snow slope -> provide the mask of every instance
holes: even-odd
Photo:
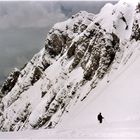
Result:
[[[65,138],[74,139],[78,139],[82,138],[87,139],[106,139],[104,140],[113,139],[125,140],[129,139],[132,140],[140,138],[140,124],[139,126],[140,120],[140,110],[139,112],[140,94],[139,96],[140,89],[138,88],[140,80],[139,72],[140,68],[139,64],[140,62],[140,48],[138,47],[137,50],[131,59],[129,59],[129,63],[122,68],[124,69],[119,70],[119,74],[114,78],[112,82],[103,89],[100,89],[104,91],[99,93],[95,97],[92,91],[89,97],[90,99],[85,100],[85,102],[71,111],[66,118],[62,119],[63,120],[60,124],[56,129],[49,130],[45,130],[35,131],[28,131],[17,133],[18,134],[12,133],[7,133],[9,134],[4,133],[0,135],[0,138],[9,138],[13,137],[15,139],[21,139],[19,138],[26,139],[45,139],[43,138],[52,139],[67,139]],[[104,114],[105,120],[102,125],[98,124],[97,119],[96,121],[96,116],[100,111]],[[139,44],[135,45],[139,46]]]
[[[140,52],[139,48],[134,56],[135,57],[130,59],[131,63],[125,66],[123,70],[119,75],[119,77],[115,78],[113,82],[108,85],[98,97],[93,96],[93,94],[90,95],[90,100],[86,101],[80,108],[79,105],[76,109],[79,111],[71,111],[66,120],[61,122],[59,126],[55,129],[47,130],[33,131],[17,132],[17,134],[13,133],[6,133],[0,134],[0,139],[12,139],[10,138],[19,139],[45,139],[43,138],[52,139],[66,139],[66,138],[78,140],[82,138],[87,139],[103,139],[107,140],[110,139],[129,140],[127,139],[134,140],[140,138],[140,124],[139,126],[140,120],[140,116],[139,105],[140,101],[139,88],[138,88],[140,80],[139,74],[140,68],[139,64],[140,62]],[[103,113],[105,120],[103,124],[101,125],[97,123],[96,116],[99,111]]]
[[[120,69],[118,69],[116,73],[117,73],[110,82],[106,84],[105,81],[101,81],[103,82],[99,84],[98,90],[92,91],[90,92],[89,97],[90,98],[85,99],[85,101],[78,105],[74,107],[70,113],[62,119],[62,121],[59,126],[60,128],[62,127],[63,129],[68,127],[73,128],[90,126],[93,126],[98,124],[97,119],[97,114],[101,111],[105,118],[105,124],[109,123],[114,124],[121,122],[126,122],[133,121],[135,120],[140,121],[140,113],[139,109],[140,99],[140,90],[139,86],[140,80],[140,73],[139,75],[140,67],[140,42],[134,45],[136,46],[131,46],[131,47],[135,47],[135,51],[129,60],[128,64],[124,64],[124,59],[126,58],[123,59],[121,64],[120,65]]]
[[[9,92],[1,98],[1,106],[0,127],[1,131],[12,131],[29,130],[29,132],[18,132],[17,135],[13,133],[7,134],[20,138],[20,133],[23,137],[36,138],[88,138],[118,138],[123,139],[130,138],[140,138],[138,131],[140,130],[140,112],[139,108],[140,102],[139,87],[140,77],[139,73],[140,67],[140,36],[139,32],[140,14],[140,10],[135,6],[125,2],[120,2],[115,5],[107,4],[98,15],[89,14],[85,11],[81,12],[64,22],[55,25],[48,34],[46,39],[45,46],[21,71],[18,78],[13,85]],[[99,112],[101,112],[105,118],[103,125],[99,125],[96,118]],[[35,131],[30,131],[33,129],[43,129],[46,128],[54,128],[56,129],[39,130],[37,135]],[[1,137],[9,137],[2,133]],[[110,16],[110,20],[106,19]]]

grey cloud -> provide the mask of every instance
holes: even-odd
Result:
[[[53,1],[45,2],[30,1],[26,2],[0,2],[0,29],[12,27],[19,28],[29,28],[33,27],[38,28],[52,26],[54,23],[65,20],[66,18],[71,16],[71,15],[76,13],[80,11],[81,10],[85,10],[89,12],[96,13],[94,14],[98,13],[101,8],[107,1],[102,2],[84,1],[81,2],[81,1],[74,2],[70,1]],[[114,3],[116,2],[111,2]]]
[[[66,19],[66,17],[70,17],[71,15],[76,13],[80,11],[81,10],[85,10],[89,12],[98,13],[105,3],[109,2],[112,2],[111,1],[104,1],[100,2],[94,1],[74,1],[76,2],[68,1],[53,1],[45,2],[30,1],[26,2],[0,2],[0,28],[5,28],[14,27],[18,28],[37,27],[46,27],[52,25],[57,22],[60,21],[62,21]],[[116,3],[117,2],[113,2],[113,0],[112,3]]]
[[[63,13],[62,12],[60,8],[57,4],[58,3],[50,2],[0,2],[0,28],[18,27],[18,28],[37,27],[46,27],[51,25],[55,23],[56,22],[61,21],[65,19],[65,14]]]
[[[69,17],[73,14],[75,14],[81,10],[82,10],[96,14],[99,13],[101,8],[107,3],[112,3],[114,4],[118,2],[116,1],[78,1],[72,2],[74,1],[70,1],[66,2],[58,2],[60,5],[62,11],[64,12],[67,17]]]

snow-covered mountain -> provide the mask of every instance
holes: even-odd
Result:
[[[140,4],[134,4],[121,1],[115,5],[107,4],[101,9],[100,13],[96,15],[82,11],[73,16],[69,19],[63,22],[55,24],[48,34],[45,43],[45,47],[28,62],[21,70],[15,69],[3,84],[0,94],[0,131],[16,131],[30,129],[49,128],[69,126],[75,126],[79,124],[91,123],[91,117],[100,111],[107,112],[105,116],[109,116],[110,110],[116,109],[116,113],[109,118],[109,121],[114,120],[127,120],[130,116],[129,111],[135,113],[136,118],[140,117],[140,111],[130,107],[129,102],[124,99],[128,97],[135,100],[130,103],[135,103],[137,108],[138,108],[140,104],[139,93],[138,80],[135,81],[132,77],[136,74],[139,74],[135,71],[140,60],[139,56],[140,54]],[[134,94],[119,88],[117,86],[133,79],[134,84],[127,85],[135,85]],[[122,106],[127,106],[128,104],[130,108],[126,111]],[[111,92],[109,91],[105,92],[106,88],[112,88]],[[115,86],[114,82],[121,77],[117,84]],[[120,97],[121,101],[118,100],[115,102],[114,98],[117,99]],[[122,78],[126,76],[130,76],[130,79],[126,78]],[[116,115],[122,111],[122,115]],[[107,111],[105,106],[109,109]]]

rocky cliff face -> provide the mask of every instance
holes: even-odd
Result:
[[[82,102],[92,93],[97,89],[99,84],[104,80],[106,84],[111,82],[111,78],[117,71],[119,69],[125,65],[136,50],[137,49],[131,47],[132,44],[137,44],[140,39],[139,30],[140,16],[139,6],[136,7],[124,2],[120,2],[115,5],[107,4],[98,15],[91,14],[84,11],[78,13],[66,21],[55,24],[48,34],[45,43],[45,47],[28,62],[22,70],[16,70],[10,74],[10,75],[3,85],[1,90],[0,115],[0,131],[15,131],[28,129],[49,128],[54,128],[59,123],[63,116],[70,111],[74,105]],[[130,15],[129,11],[133,12]]]

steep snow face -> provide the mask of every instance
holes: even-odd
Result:
[[[103,28],[107,30],[108,32],[112,32],[119,36],[121,40],[128,39],[129,39],[132,31],[132,27],[134,18],[135,10],[136,5],[134,5],[128,2],[128,3],[123,1],[119,1],[115,6],[111,4],[110,3],[105,5],[101,10],[101,11],[98,16],[97,14],[96,22],[99,22]],[[107,17],[109,18],[106,18]]]
[[[114,26],[115,26],[117,30],[116,29],[116,34],[119,34],[117,35],[121,37],[119,38],[125,39],[129,39],[132,32],[132,27],[134,19],[135,10],[135,6],[131,4],[124,2],[123,3],[120,1],[117,6],[116,6],[114,10],[115,12],[114,14],[118,15],[115,17],[117,18],[115,24],[114,22]]]
[[[1,105],[0,127],[2,131],[15,131],[28,129],[49,128],[54,128],[57,124],[66,126],[70,116],[79,116],[77,114],[79,109],[84,109],[84,105],[88,106],[88,104],[96,111],[98,103],[94,99],[98,97],[108,85],[114,81],[120,74],[124,72],[129,66],[139,55],[139,29],[136,21],[139,14],[138,8],[135,10],[134,6],[128,3],[120,2],[115,5],[107,4],[97,16],[83,11],[73,16],[66,21],[55,24],[48,34],[46,39],[45,46],[39,53],[35,55],[29,63],[20,72],[19,76],[14,84],[7,94],[7,95],[2,98]],[[110,96],[110,100],[105,99],[106,102],[111,101],[114,96],[115,98],[117,94]],[[99,98],[99,103],[104,100]],[[90,104],[91,99],[93,99],[93,104]],[[128,14],[131,16],[128,19]],[[109,98],[109,95],[105,96]],[[88,109],[84,110],[88,112]]]
[[[64,115],[61,120],[61,123],[58,124],[57,128],[66,129],[66,128],[70,129],[75,128],[75,129],[88,127],[92,127],[98,125],[97,116],[101,111],[103,113],[102,114],[105,118],[102,123],[109,124],[110,124],[122,122],[126,122],[138,120],[140,119],[140,112],[138,108],[139,108],[140,102],[140,98],[139,91],[140,93],[139,85],[140,79],[139,75],[140,67],[139,62],[140,64],[140,41],[136,42],[134,40],[131,42],[125,42],[125,46],[124,44],[121,44],[125,47],[123,51],[124,51],[123,55],[120,62],[117,61],[119,60],[114,61],[114,64],[112,64],[112,67],[108,73],[104,78],[97,86],[97,88],[92,89],[87,97],[84,102],[80,102],[73,106],[73,107],[70,112]],[[90,87],[85,87],[85,90],[81,90],[85,92]],[[117,66],[118,64],[119,62],[119,67]],[[124,125],[123,123],[121,124]]]

